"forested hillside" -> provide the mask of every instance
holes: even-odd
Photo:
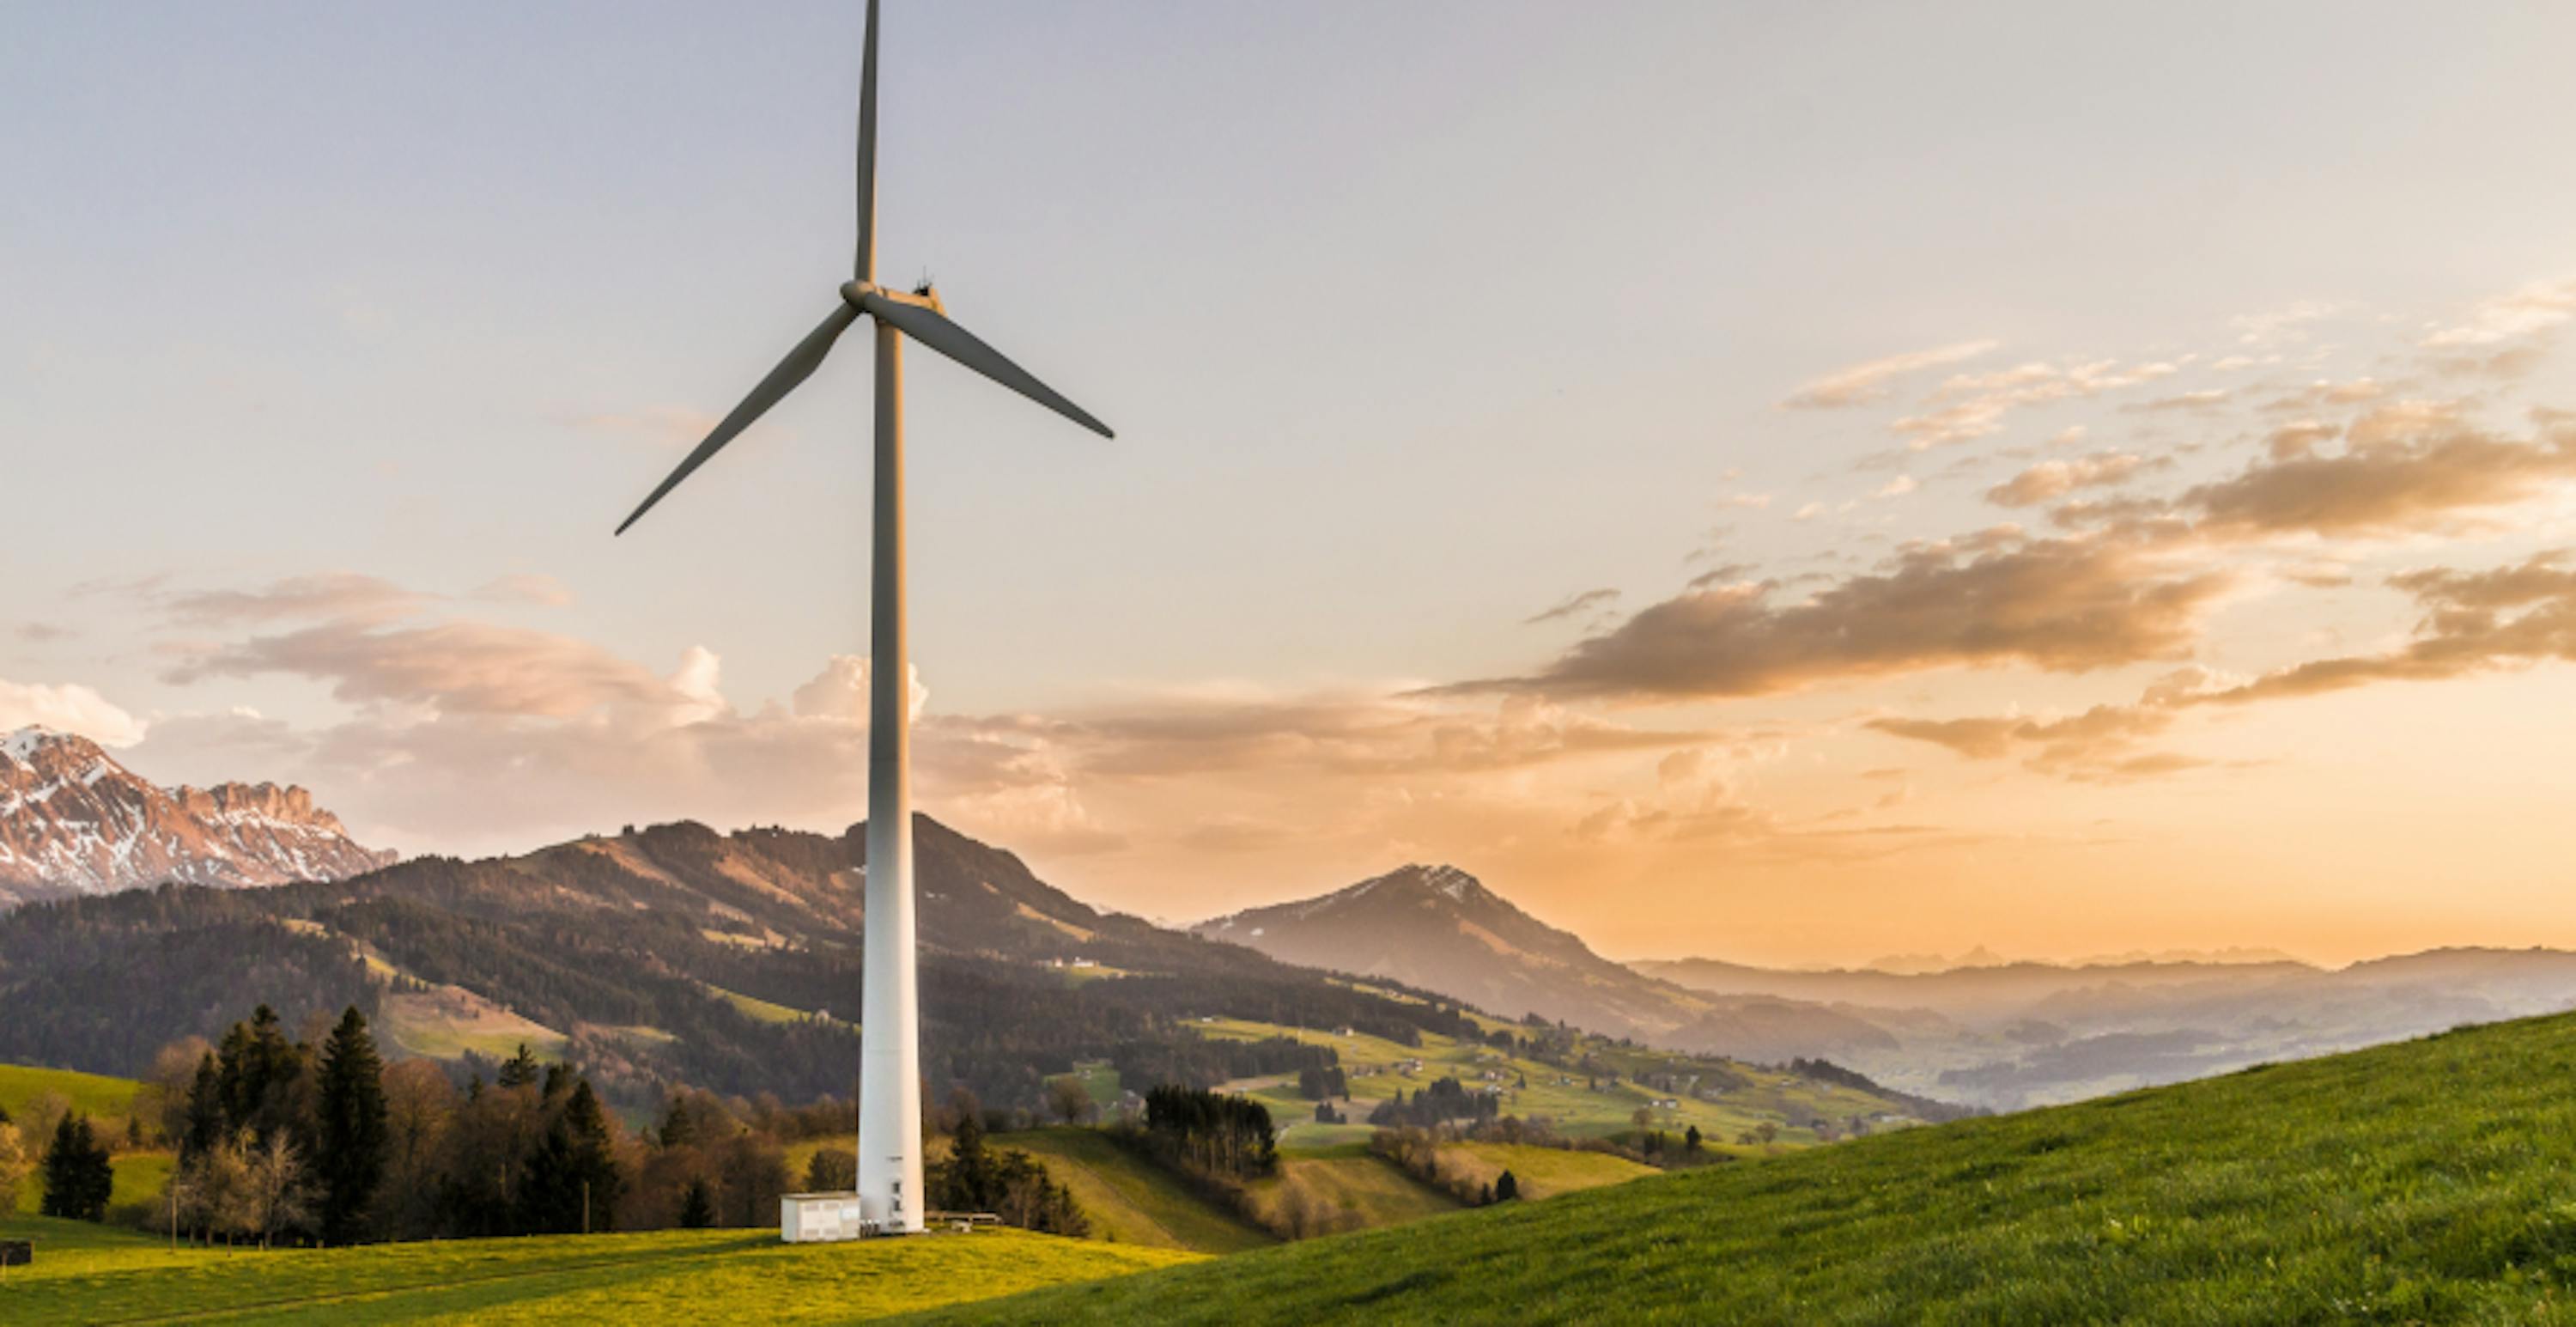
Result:
[[[397,1053],[502,1057],[521,1039],[580,1063],[615,1101],[652,1102],[669,1083],[797,1101],[850,1094],[855,1071],[864,839],[758,829],[727,835],[688,822],[581,840],[512,859],[422,858],[347,881],[238,892],[178,887],[28,906],[0,916],[0,1059],[139,1076],[162,1045],[187,1036],[214,1038],[254,999],[275,1006],[291,1028],[356,1005]],[[1041,881],[1017,858],[922,818],[917,822],[925,1069],[997,1106],[1038,1108],[1048,1079],[1085,1060],[1113,1064],[1128,1082],[1210,1084],[1330,1062],[1328,1048],[1200,1037],[1184,1020],[1215,1015],[1302,1027],[1345,1027],[1410,1045],[1426,1033],[1475,1033],[1475,1025],[1447,1004],[1399,992],[1363,991],[1243,950],[1095,911]]]

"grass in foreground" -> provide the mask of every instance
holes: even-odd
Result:
[[[86,1252],[43,1239],[36,1266],[12,1269],[0,1293],[0,1320],[19,1326],[225,1320],[291,1324],[391,1322],[496,1324],[575,1321],[656,1324],[851,1322],[1085,1278],[1114,1275],[1195,1259],[1197,1255],[1004,1231],[827,1245],[782,1246],[773,1231],[704,1231],[403,1244],[320,1251],[165,1253],[146,1240],[88,1228],[102,1237]]]
[[[1788,1156],[1624,1184],[947,1310],[936,1321],[1158,1322],[1485,1321],[2010,1322],[2576,1321],[2576,1017],[2558,1015],[2031,1113],[1884,1135]]]

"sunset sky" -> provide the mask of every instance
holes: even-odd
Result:
[[[891,2],[887,16],[880,275],[934,275],[951,313],[1119,429],[1106,443],[922,355],[908,389],[921,808],[1008,848],[1087,901],[1177,921],[1324,891],[1412,860],[1453,862],[1609,955],[1823,963],[1974,947],[2038,957],[2254,945],[2330,961],[2443,944],[2576,944],[2576,82],[2576,6],[1842,6]],[[657,819],[840,828],[863,814],[868,357],[852,349],[623,539],[615,522],[831,304],[849,254],[856,5],[496,4],[0,7],[0,720],[84,731],[149,778],[300,781],[373,846],[481,855]]]

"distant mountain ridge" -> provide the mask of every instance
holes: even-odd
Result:
[[[1706,995],[1632,970],[1597,954],[1577,936],[1537,920],[1456,866],[1411,864],[1318,897],[1230,914],[1191,927],[1195,934],[1252,948],[1284,962],[1401,982],[1514,1016],[1526,1013],[1682,1050],[1767,1062],[1896,1046],[1893,1036],[1873,1024],[1815,1004],[1764,997],[1740,998]]]
[[[2543,949],[2458,948],[2389,956],[2333,969],[2241,950],[2193,960],[2058,964],[2022,961],[1912,973],[1866,969],[1784,970],[1710,959],[1639,962],[1633,967],[1716,997],[1766,996],[1823,1003],[1891,1030],[1901,1044],[1893,1049],[1858,1048],[1847,1057],[1851,1065],[1892,1086],[2004,1110],[2227,1072],[2255,1063],[2305,1058],[2448,1029],[2576,1008],[2576,953]]]
[[[28,726],[0,738],[0,907],[51,898],[111,893],[171,882],[227,887],[250,887],[342,878],[382,868],[397,856],[358,845],[335,815],[318,807],[303,787],[228,782],[210,788],[162,787],[139,777],[86,737]]]

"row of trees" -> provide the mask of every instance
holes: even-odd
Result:
[[[1006,1225],[1077,1237],[1089,1233],[1089,1223],[1068,1188],[1052,1181],[1042,1167],[1023,1152],[988,1148],[983,1108],[970,1092],[960,1088],[952,1100],[952,1112],[956,1120],[949,1157],[926,1168],[925,1181],[929,1210],[996,1213]]]
[[[1349,1094],[1345,1069],[1337,1065],[1309,1066],[1298,1071],[1299,1094],[1307,1100],[1320,1101],[1333,1097],[1347,1098]]]
[[[61,1109],[43,1112],[55,1122],[40,1160],[34,1156],[21,1130],[5,1108],[0,1108],[0,1215],[16,1210],[23,1184],[31,1173],[40,1175],[39,1211],[43,1215],[95,1221],[103,1220],[113,1189],[113,1158],[107,1142],[86,1114],[75,1113],[64,1103]]]
[[[1267,1175],[1276,1168],[1276,1134],[1266,1106],[1242,1096],[1168,1084],[1152,1088],[1146,1095],[1145,1137],[1172,1160],[1206,1173],[1241,1180]]]
[[[1440,1130],[1405,1127],[1379,1130],[1371,1138],[1370,1150],[1428,1186],[1446,1191],[1463,1204],[1472,1207],[1517,1199],[1520,1184],[1512,1171],[1505,1169],[1496,1177],[1476,1158],[1443,1150]]]
[[[1477,1122],[1494,1119],[1499,1115],[1500,1101],[1495,1093],[1470,1091],[1456,1077],[1441,1077],[1408,1099],[1401,1088],[1371,1112],[1368,1123],[1382,1127],[1432,1127],[1455,1121]]]
[[[164,1119],[180,1158],[159,1210],[174,1226],[206,1239],[351,1243],[366,1240],[578,1232],[681,1222],[766,1224],[787,1178],[779,1141],[753,1132],[714,1098],[674,1097],[660,1131],[622,1136],[587,1078],[560,1064],[544,1064],[523,1044],[488,1083],[475,1072],[460,1092],[440,1065],[416,1059],[387,1066],[359,1010],[350,1007],[319,1043],[288,1037],[273,1010],[264,1006],[204,1050]]]

